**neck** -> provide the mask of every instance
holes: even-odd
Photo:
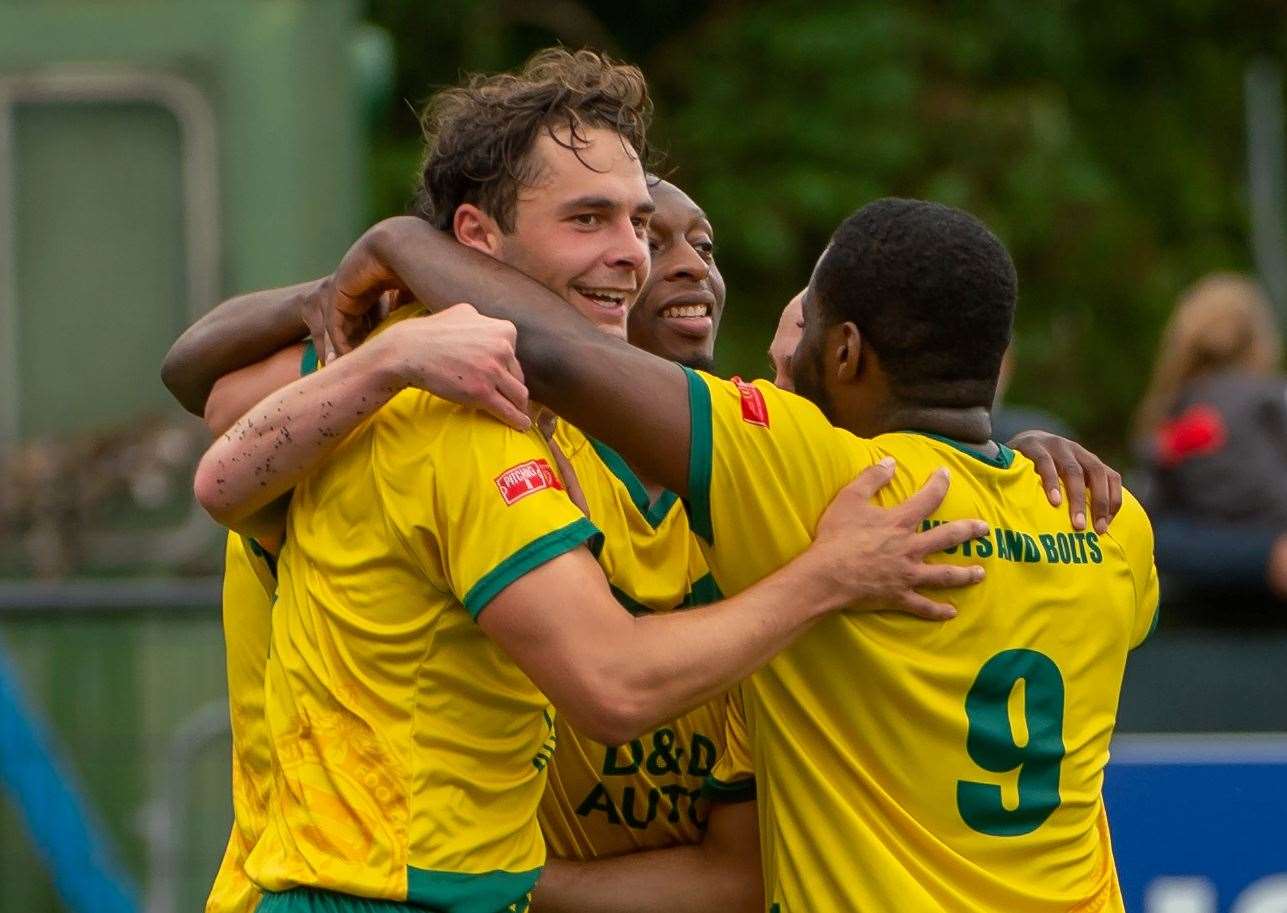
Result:
[[[992,430],[989,410],[983,407],[954,408],[944,407],[929,407],[904,404],[895,404],[881,416],[879,433],[898,431],[926,431],[968,444],[984,444],[990,441]]]

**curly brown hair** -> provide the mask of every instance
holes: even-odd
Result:
[[[644,162],[647,156],[647,130],[653,109],[644,76],[637,67],[620,63],[597,51],[548,48],[535,53],[516,73],[473,74],[461,85],[440,91],[431,98],[421,117],[427,148],[414,211],[440,229],[449,230],[457,207],[471,202],[495,219],[503,232],[513,231],[519,186],[534,179],[537,165],[529,154],[542,131],[574,153],[586,145],[585,129],[602,126],[617,132]]]

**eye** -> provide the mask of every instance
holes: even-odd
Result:
[[[714,259],[715,247],[714,243],[710,239],[704,238],[699,238],[691,242],[692,247],[696,250],[703,259],[709,262]]]
[[[597,227],[601,222],[600,216],[596,213],[583,213],[572,216],[572,220],[581,226],[588,227]]]
[[[653,236],[649,236],[648,243],[649,250],[651,254],[656,254],[661,250],[662,246],[661,242]]]
[[[646,216],[636,216],[631,219],[632,224],[637,235],[641,237],[649,230],[650,217]]]

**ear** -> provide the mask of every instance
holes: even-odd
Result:
[[[859,330],[853,322],[845,322],[830,328],[828,342],[833,358],[834,374],[837,381],[843,383],[853,382],[860,374],[864,368],[862,340]]]
[[[499,253],[502,234],[496,221],[474,204],[464,203],[456,209],[453,219],[453,233],[459,243],[494,257]]]

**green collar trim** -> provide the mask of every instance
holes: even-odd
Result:
[[[914,430],[911,433],[927,437],[945,444],[994,468],[1007,469],[1012,465],[1014,458],[1014,452],[1004,444],[997,443],[998,451],[997,456],[988,456],[976,448],[956,440],[930,432]]]
[[[608,468],[625,486],[634,504],[652,528],[656,529],[669,513],[677,500],[675,493],[664,489],[658,496],[656,501],[650,503],[648,492],[643,482],[621,456],[611,448],[592,437],[589,441],[600,459]]]

